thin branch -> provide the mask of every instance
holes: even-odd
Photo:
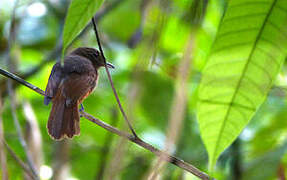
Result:
[[[116,134],[137,144],[147,150],[153,153],[157,156],[162,158],[165,161],[173,164],[187,171],[204,180],[207,180],[211,178],[206,174],[190,164],[189,164],[178,158],[162,151],[145,142],[139,138],[135,138],[135,137],[128,133],[123,132],[112,126],[100,120],[85,112],[81,112],[81,115],[92,122],[111,132]]]
[[[33,85],[21,78],[16,75],[5,70],[1,68],[0,69],[0,74],[4,75],[4,76],[14,80],[23,85],[42,95],[45,96],[45,92],[41,89],[36,86]]]
[[[22,168],[33,180],[37,180],[37,176],[36,178],[33,173],[32,173],[30,169],[16,154],[12,149],[6,142],[3,138],[2,140],[2,144],[3,143],[10,154],[13,158]]]
[[[128,143],[127,139],[120,137],[122,138],[118,139],[116,145],[115,143],[116,148],[114,148],[112,154],[111,152],[111,157],[110,161],[108,165],[108,173],[105,174],[105,179],[112,180],[123,170],[124,166],[123,160],[124,160],[125,155],[128,151],[128,148],[127,143]],[[129,94],[128,92],[127,96],[126,103],[128,111],[129,111],[128,116],[129,119],[132,120],[134,119],[134,114],[135,104],[137,104],[138,99],[140,91],[138,85],[138,81],[137,81],[140,77],[139,75],[135,74],[134,79],[128,89]],[[132,71],[136,72],[136,68]],[[126,127],[123,129],[126,130]]]
[[[81,112],[81,115],[92,122],[95,123],[105,129],[126,139],[137,144],[147,150],[153,153],[157,156],[163,156],[163,160],[164,160],[177,166],[180,168],[185,170],[202,179],[203,180],[207,180],[211,179],[211,177],[205,173],[201,171],[192,165],[176,157],[162,151],[145,142],[138,137],[136,137],[128,133],[121,131],[118,129],[96,118],[85,112]],[[41,95],[45,94],[43,90],[41,90],[37,91],[33,89],[39,89],[35,85],[30,85],[34,88],[30,88],[33,90]],[[0,74],[2,74],[2,71],[0,71]],[[22,84],[21,81],[17,81]],[[12,74],[8,72],[7,72],[5,73]]]
[[[4,144],[1,140],[0,142],[0,156],[2,175],[2,180],[9,180],[9,175],[7,167],[7,161],[6,154],[4,150]],[[2,111],[3,107],[2,103],[1,92],[0,93],[0,139],[4,139],[4,131],[2,115]]]
[[[8,71],[1,69],[0,70],[0,74],[1,74],[9,78],[14,80],[27,87],[43,95],[45,95],[45,92],[44,92],[39,88],[31,84],[19,77],[13,74],[8,72]]]
[[[128,126],[135,138],[139,138],[138,137],[129,120],[128,119],[126,114],[123,108],[118,95],[114,86],[114,84],[111,77],[109,70],[107,66],[106,59],[104,55],[104,53],[101,45],[99,36],[96,25],[94,17],[93,16],[92,21],[94,29],[98,44],[99,49],[102,56],[104,60],[105,65],[105,69],[110,83],[112,89],[118,105],[123,116],[125,120],[128,125]]]

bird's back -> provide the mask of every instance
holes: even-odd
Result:
[[[56,63],[53,68],[47,85],[46,91],[46,95],[45,99],[48,98],[52,99],[53,104],[49,119],[47,124],[49,134],[55,139],[58,140],[62,139],[64,137],[68,137],[70,138],[80,133],[79,120],[79,115],[78,106],[92,91],[96,85],[98,77],[97,72],[90,60],[80,56],[76,55],[68,55],[64,61],[64,65],[65,66],[61,67],[60,63]]]

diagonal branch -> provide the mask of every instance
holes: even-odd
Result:
[[[114,86],[114,84],[111,77],[109,70],[107,66],[106,59],[104,55],[104,53],[101,45],[99,36],[96,25],[94,17],[93,16],[92,21],[96,37],[98,44],[99,49],[102,56],[104,60],[105,65],[105,69],[110,83],[112,89],[118,105],[121,112],[125,120],[128,125],[128,126],[135,138],[139,138],[138,137],[129,120],[128,119],[126,114],[123,108],[118,95]]]
[[[3,141],[0,143],[3,143],[10,154],[13,158],[22,168],[33,180],[36,180],[37,178],[31,171],[29,167],[20,159],[12,149],[7,143],[4,139],[0,140]]]
[[[2,69],[0,69],[0,74],[1,74],[9,78],[14,80],[23,85],[35,91],[40,94],[45,95],[45,92],[44,92],[39,88],[29,83],[23,79],[17,76]]]
[[[192,165],[176,157],[162,151],[145,142],[138,137],[122,131],[98,119],[87,113],[82,111],[81,115],[90,121],[113,133],[126,139],[136,144],[153,153],[158,157],[162,157],[164,161],[168,162],[175,165],[180,168],[185,170],[189,172],[203,180],[207,180],[212,179],[210,176],[203,172],[198,169]],[[26,87],[28,87],[41,95],[45,95],[45,92],[39,88],[31,84],[32,88],[28,86]],[[6,76],[6,77],[15,76],[9,72],[6,71],[0,68],[0,74],[2,74]],[[18,78],[20,77],[13,79],[20,83],[26,86],[27,82],[23,83],[24,80],[18,80],[22,78]],[[9,76],[5,75],[7,74],[11,74]],[[34,89],[38,89],[37,91]]]
[[[139,138],[138,137],[136,138],[130,134],[123,132],[112,126],[100,120],[85,112],[81,112],[81,115],[92,122],[111,132],[116,134],[132,142],[133,142],[147,150],[148,150],[153,153],[157,156],[163,158],[161,159],[165,161],[173,164],[187,171],[204,180],[207,180],[211,178],[206,174],[190,164],[183,161],[184,160],[179,159],[176,157],[162,151],[145,142]]]

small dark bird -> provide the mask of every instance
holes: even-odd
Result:
[[[80,130],[79,119],[80,119],[78,106],[81,104],[81,110],[83,110],[82,102],[93,90],[96,87],[98,78],[98,69],[105,65],[104,60],[98,50],[92,48],[84,47],[80,47],[75,50],[64,58],[64,63],[63,67],[59,62],[54,65],[51,72],[46,89],[44,103],[47,106],[52,99],[52,110],[51,110],[47,126],[49,135],[56,140],[60,140],[64,138],[71,138],[75,135],[80,135]],[[107,62],[107,67],[113,68],[115,67]]]

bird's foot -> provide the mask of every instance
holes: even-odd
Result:
[[[79,110],[80,112],[84,112],[84,108],[83,104],[80,104],[80,106],[81,106]],[[80,117],[84,117],[81,115],[80,113]]]
[[[81,108],[80,107],[80,111],[84,111],[84,107],[83,104],[80,104]]]

